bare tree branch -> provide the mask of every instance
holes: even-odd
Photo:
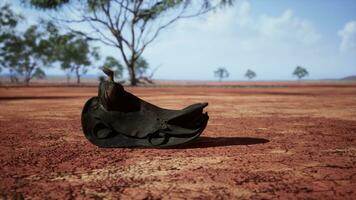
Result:
[[[95,37],[87,36],[89,39],[101,41],[103,44],[118,48],[121,55],[130,72],[134,74],[134,67],[136,61],[143,53],[147,47],[158,37],[161,32],[179,20],[196,17],[207,13],[218,8],[219,2],[212,6],[210,0],[190,0],[171,2],[160,0],[109,0],[107,1],[100,1],[92,8],[85,4],[75,4],[79,7],[74,7],[68,6],[71,13],[62,18],[54,18],[55,20],[69,24],[77,24],[86,23],[94,31],[90,34],[95,34]],[[65,18],[79,12],[78,10],[82,11],[79,17],[75,16],[69,19]],[[77,29],[76,32],[84,35],[83,31]],[[224,0],[224,2],[229,2],[232,0]],[[132,82],[136,77],[131,77]],[[75,30],[72,26],[69,30]],[[200,7],[195,7],[200,4]]]

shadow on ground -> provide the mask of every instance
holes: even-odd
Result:
[[[190,143],[179,146],[174,148],[180,149],[199,148],[221,147],[225,146],[244,145],[253,145],[267,143],[270,141],[268,140],[263,138],[245,137],[201,137],[196,140]]]

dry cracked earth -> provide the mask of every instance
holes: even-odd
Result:
[[[337,84],[297,85],[285,87],[235,87],[231,88],[215,87],[150,87],[128,88],[127,90],[144,99],[159,106],[174,109],[180,109],[192,103],[209,101],[207,110],[210,116],[209,123],[201,138],[194,142],[174,149],[103,149],[90,144],[83,135],[80,122],[81,109],[87,99],[97,93],[97,87],[0,87],[0,198],[31,199],[356,199],[356,84]]]

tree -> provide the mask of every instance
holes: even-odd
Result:
[[[64,35],[60,35],[57,39],[59,43],[53,52],[52,60],[60,62],[61,69],[67,71],[67,79],[70,79],[70,74],[74,72],[77,80],[77,84],[80,84],[81,76],[87,73],[88,69],[92,64],[92,62],[99,59],[99,55],[97,49],[98,48],[92,48],[90,47],[87,39],[77,34],[73,33],[68,33]]]
[[[77,84],[81,84],[80,83],[81,76],[87,73],[88,69],[94,61],[98,60],[100,56],[96,47],[92,48],[90,47],[88,39],[74,32],[68,32],[64,34],[60,33],[59,29],[51,22],[42,22],[45,24],[47,32],[52,36],[49,39],[50,46],[50,50],[49,59],[53,62],[59,62],[61,69],[65,71],[67,79],[67,84],[70,81],[72,72],[76,74]]]
[[[221,83],[222,79],[229,77],[229,73],[226,68],[221,67],[219,68],[215,71],[214,72],[215,76],[218,77],[219,80]]]
[[[213,10],[222,5],[232,5],[234,0],[219,0],[215,1],[209,0],[119,0],[88,0],[84,1],[66,0],[27,0],[32,5],[37,8],[44,9],[54,9],[63,14],[62,18],[56,18],[58,22],[63,22],[71,24],[75,23],[86,24],[91,27],[91,31],[87,32],[75,28],[81,26],[67,26],[71,29],[89,38],[98,40],[107,45],[117,48],[128,70],[131,85],[137,85],[136,69],[135,65],[147,46],[153,42],[163,30],[181,19],[195,17],[206,13]],[[74,10],[79,14],[67,13],[73,11]]]
[[[41,79],[45,78],[45,72],[40,68],[43,66],[47,66],[51,63],[50,58],[50,50],[54,45],[51,46],[50,38],[52,37],[51,33],[47,32],[47,30],[43,30],[39,27],[34,25],[26,29],[25,32],[20,32],[16,30],[19,20],[24,18],[20,15],[16,14],[11,10],[10,6],[6,4],[0,8],[0,67],[2,66],[9,69],[11,82],[19,82],[18,76],[23,76],[25,84],[28,85],[31,79],[36,78]]]
[[[45,74],[41,67],[48,67],[51,62],[49,58],[50,56],[50,50],[51,44],[48,39],[51,36],[45,31],[41,31],[38,26],[33,25],[28,28],[24,33],[14,34],[9,34],[2,42],[1,50],[0,61],[2,65],[11,69],[17,74],[24,77],[24,81],[27,86],[33,78],[41,79],[45,77]]]
[[[10,67],[9,71],[10,75],[10,79],[11,83],[19,83],[18,75],[17,72],[16,72],[12,69]]]
[[[8,35],[6,34],[10,34],[14,33],[14,29],[17,25],[19,20],[20,20],[23,18],[22,16],[15,13],[11,10],[10,5],[6,4],[0,7],[0,42],[2,42]]]
[[[73,73],[71,69],[63,69],[63,68],[61,69],[65,71],[66,80],[67,84],[69,84],[71,79],[72,73]]]
[[[22,17],[21,16],[17,14],[12,11],[9,4],[6,4],[0,7],[0,24],[1,30],[0,28],[0,33],[3,33],[9,30],[9,28],[15,28],[18,22]]]
[[[122,64],[117,60],[113,57],[111,56],[107,56],[109,57],[106,57],[105,61],[102,67],[104,68],[108,68],[114,71],[114,75],[117,79],[121,79],[123,76],[123,72],[124,68]],[[99,79],[100,81],[100,76]]]
[[[293,75],[298,77],[299,81],[300,80],[304,77],[309,75],[309,72],[304,68],[300,66],[297,66],[294,71],[293,74]]]
[[[18,21],[22,19],[21,15],[16,14],[11,10],[10,5],[6,4],[0,7],[0,57],[4,56],[3,48],[4,42],[4,41],[10,37],[14,34],[14,31],[18,23]],[[8,67],[3,65],[7,63],[2,62],[1,64],[0,62],[0,72],[1,72],[3,68]],[[18,80],[17,77],[13,79],[11,75],[11,80],[13,81]]]
[[[256,77],[257,75],[255,72],[249,69],[248,69],[245,75],[247,78],[252,79]]]

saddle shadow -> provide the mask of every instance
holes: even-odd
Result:
[[[225,146],[246,145],[253,145],[267,143],[270,141],[267,139],[262,138],[246,137],[201,137],[189,143],[178,146],[172,148],[179,149],[185,149],[202,148],[221,147]]]

